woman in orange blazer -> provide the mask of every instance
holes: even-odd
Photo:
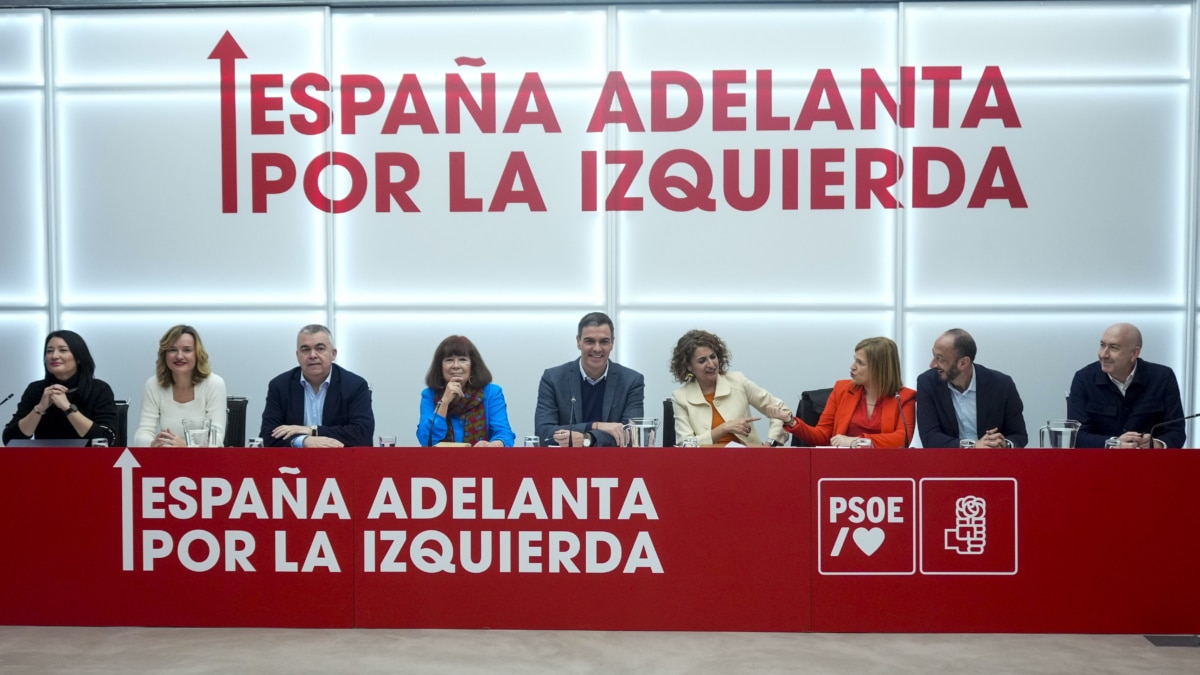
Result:
[[[856,439],[869,439],[875,448],[905,448],[912,437],[915,420],[915,391],[902,386],[898,349],[890,338],[874,337],[859,341],[850,370],[851,379],[837,382],[817,425],[813,427],[797,419],[787,410],[778,406],[768,409],[766,414],[785,423],[784,429],[811,446],[854,446]]]

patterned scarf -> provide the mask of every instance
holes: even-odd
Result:
[[[477,389],[464,390],[464,396],[457,398],[448,408],[448,417],[462,417],[464,426],[464,442],[469,445],[488,440],[486,415],[483,403],[483,393]],[[455,442],[453,427],[448,424],[448,432],[445,441]]]

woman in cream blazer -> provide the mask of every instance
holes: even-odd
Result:
[[[684,385],[674,391],[672,396],[677,440],[694,436],[702,445],[723,444],[733,441],[748,446],[765,445],[754,427],[754,422],[763,418],[750,416],[750,406],[763,413],[769,407],[786,408],[781,400],[757,385],[739,372],[729,370],[729,350],[719,337],[706,331],[692,330],[680,338],[674,349],[671,361],[672,374]],[[767,440],[773,445],[782,445],[787,436],[779,419],[771,419]]]

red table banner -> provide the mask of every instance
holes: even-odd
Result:
[[[1184,451],[696,449],[417,448],[289,449],[81,449],[5,448],[0,454],[0,624],[805,631],[1196,633],[1200,628],[1200,547],[1189,534],[1200,515],[1200,454]]]

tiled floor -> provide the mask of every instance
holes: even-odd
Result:
[[[930,635],[524,631],[225,629],[32,627],[0,627],[0,673],[54,673],[195,675],[209,673],[423,673],[737,673],[940,674],[961,673],[1197,675],[1200,671],[1200,648],[1153,646],[1141,635]]]

